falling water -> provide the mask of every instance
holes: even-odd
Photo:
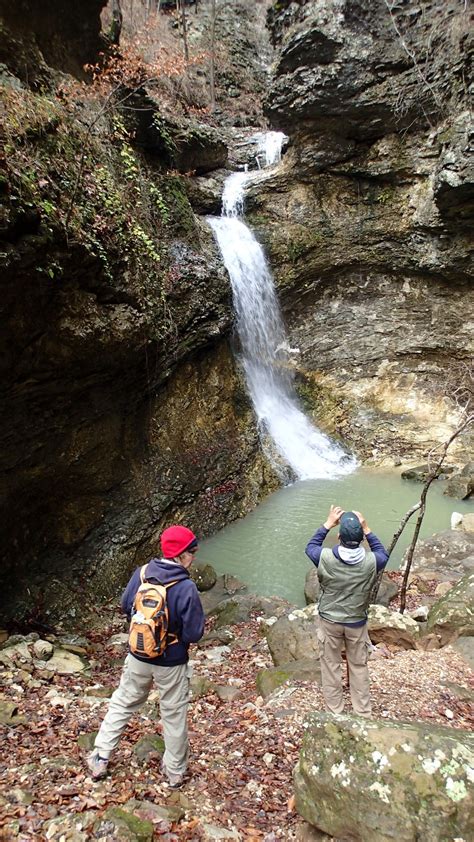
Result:
[[[356,463],[327,437],[315,428],[299,408],[293,386],[293,371],[290,361],[291,350],[288,344],[271,273],[262,248],[249,229],[239,217],[243,212],[245,184],[252,178],[252,173],[240,172],[231,174],[225,184],[223,194],[223,216],[207,218],[215,235],[231,280],[238,332],[242,349],[242,360],[249,391],[262,433],[270,436],[280,456],[292,469],[298,479],[333,478],[353,470]],[[270,165],[279,160],[283,135],[271,131],[265,158]]]

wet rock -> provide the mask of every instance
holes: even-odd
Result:
[[[417,543],[413,558],[412,573],[421,573],[424,577],[434,579],[438,581],[451,581],[459,579],[468,572],[474,569],[474,534],[462,532],[461,530],[445,530]],[[406,553],[402,562],[402,569],[405,562]]]
[[[283,663],[276,667],[262,670],[258,672],[256,681],[258,694],[265,698],[271,694],[274,690],[284,684],[296,681],[308,681],[321,683],[321,672],[319,660],[302,659]]]
[[[309,716],[294,780],[297,811],[305,820],[330,836],[360,842],[413,842],[421,838],[435,842],[440,839],[458,837],[467,839],[471,836],[472,790],[469,781],[470,770],[474,757],[474,738],[470,733],[418,723],[391,723],[381,720],[366,720],[356,717],[318,713]]]
[[[198,562],[194,562],[190,570],[190,575],[200,592],[208,591],[216,585],[217,577],[216,570],[209,564],[203,564]]]
[[[164,740],[160,737],[156,735],[146,735],[135,744],[133,751],[137,758],[141,761],[147,760],[151,757],[157,756],[162,757],[165,750]]]
[[[280,618],[270,627],[266,631],[266,639],[273,662],[277,666],[293,661],[297,661],[308,658],[313,659],[319,659],[319,646],[317,638],[317,629],[316,625],[317,609],[315,605],[310,605],[305,608],[295,610]]]
[[[454,585],[445,596],[438,600],[432,607],[429,613],[427,624],[428,631],[434,632],[440,636],[443,644],[459,636],[474,636],[474,572],[465,576]]]
[[[371,642],[376,645],[380,643],[396,645],[404,649],[416,649],[420,634],[420,626],[415,620],[405,614],[389,610],[383,606],[374,604],[369,607],[368,614],[368,631]]]
[[[104,837],[108,840],[120,840],[120,842],[152,842],[154,833],[153,825],[152,821],[140,819],[135,815],[117,807],[113,807],[106,810],[102,817],[95,822],[94,827],[94,832],[96,837],[100,838]]]

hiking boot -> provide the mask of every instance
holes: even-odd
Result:
[[[87,757],[87,765],[93,779],[94,780],[98,780],[107,776],[108,760],[101,757],[94,751]]]
[[[175,790],[180,789],[189,778],[189,774],[190,773],[186,772],[180,775],[169,773],[166,767],[162,761],[161,766],[161,773],[168,779],[165,783],[170,789]]]

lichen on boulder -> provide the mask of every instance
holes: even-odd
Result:
[[[312,825],[336,838],[350,839],[354,842],[438,842],[445,840],[472,838],[472,783],[474,756],[474,737],[467,732],[419,723],[390,722],[316,712],[309,716],[298,763],[294,773],[296,809]]]

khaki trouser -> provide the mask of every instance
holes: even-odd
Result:
[[[140,661],[129,654],[126,658],[119,686],[110,699],[109,708],[95,740],[95,748],[102,758],[107,759],[116,747],[129,720],[147,699],[154,680],[159,690],[160,696],[159,702],[165,747],[163,761],[168,774],[179,776],[186,772],[188,757],[187,710],[189,697],[189,684],[190,668],[188,664],[166,667],[151,664]]]
[[[345,646],[349,675],[351,702],[355,713],[362,716],[371,717],[371,708],[369,686],[369,677],[367,663],[369,639],[366,625],[355,628],[330,622],[319,616],[318,635],[320,654],[322,689],[327,709],[333,713],[342,713],[344,708],[342,680],[342,647]]]

